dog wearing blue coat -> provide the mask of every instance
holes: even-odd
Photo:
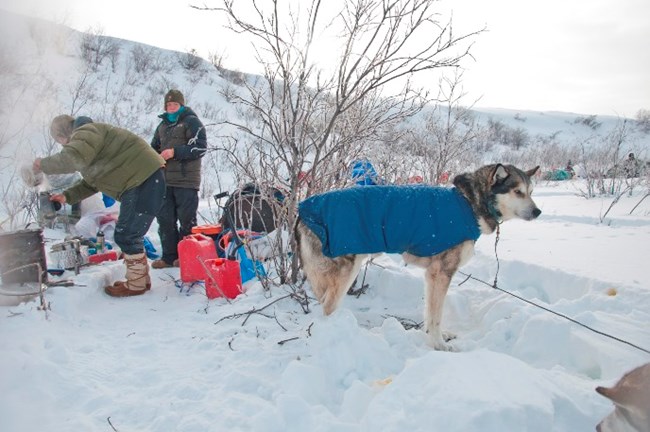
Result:
[[[425,292],[424,325],[430,345],[436,350],[453,350],[442,333],[441,324],[444,302],[452,277],[472,256],[475,242],[481,234],[492,234],[503,221],[515,218],[531,221],[542,213],[532,198],[533,185],[531,179],[540,167],[523,171],[511,165],[494,164],[481,167],[475,172],[461,174],[455,177],[452,188],[417,185],[383,185],[356,187],[328,192],[310,197],[300,203],[297,236],[302,267],[314,294],[322,305],[325,315],[331,314],[354,281],[365,259],[374,253],[401,253],[405,262],[425,269]]]

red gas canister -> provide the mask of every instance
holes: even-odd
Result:
[[[213,240],[217,246],[222,232],[223,228],[221,224],[209,224],[205,225],[194,226],[191,230],[192,234],[203,234],[213,239]],[[219,249],[217,247],[217,254],[220,255]]]
[[[235,260],[230,260],[222,258],[207,260],[206,265],[208,272],[205,282],[206,292],[207,298],[212,299],[224,296],[228,298],[233,299],[239,295],[243,290],[239,262]]]
[[[218,257],[213,239],[202,234],[192,234],[187,236],[179,242],[178,247],[181,280],[185,282],[205,281],[206,277],[206,260],[215,259]]]

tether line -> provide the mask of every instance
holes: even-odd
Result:
[[[648,354],[650,354],[650,350],[644,348],[622,339],[596,329],[580,322],[564,314],[555,311],[524,298],[506,290],[498,287],[496,283],[496,277],[493,285],[489,283],[464,272],[459,271],[459,273],[467,277],[461,284],[470,279],[480,282],[492,288],[518,299],[526,303],[565,319],[582,327],[595,333],[609,338],[632,347]]]

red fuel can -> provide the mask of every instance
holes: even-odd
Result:
[[[217,255],[216,248],[213,239],[202,234],[192,234],[187,236],[179,242],[178,247],[181,280],[185,283],[206,280],[206,260],[216,259]]]
[[[217,258],[206,261],[206,266],[209,272],[205,280],[206,294],[209,299],[212,299],[224,296],[228,298],[233,299],[239,295],[243,290],[239,262],[235,260],[230,260],[222,258]]]

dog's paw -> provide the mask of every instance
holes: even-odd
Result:
[[[444,338],[436,339],[429,338],[428,343],[433,349],[437,351],[455,352],[458,350],[450,344],[446,342],[447,341],[442,339]]]
[[[446,332],[442,332],[442,336],[445,342],[448,342],[457,338],[457,335],[454,333],[448,332],[444,331]]]

